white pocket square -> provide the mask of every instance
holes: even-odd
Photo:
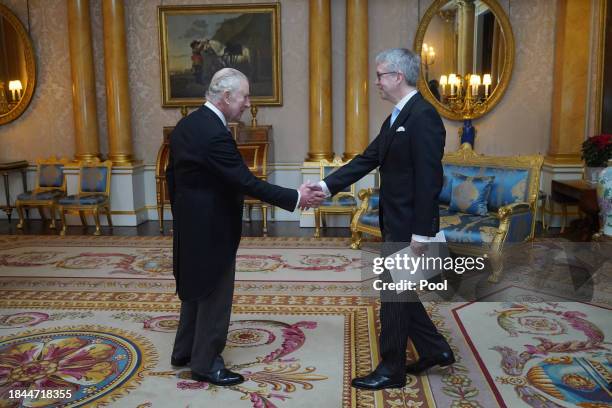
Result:
[[[396,132],[401,132],[405,131],[405,128],[402,126],[401,126],[397,128]]]

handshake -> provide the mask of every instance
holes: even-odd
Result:
[[[322,187],[318,184],[313,184],[309,181],[300,186],[298,190],[300,194],[300,199],[298,207],[302,210],[307,210],[312,207],[313,208],[319,207],[322,202],[326,197],[325,191],[323,193]]]

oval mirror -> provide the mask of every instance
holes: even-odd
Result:
[[[34,54],[29,35],[22,24],[14,13],[4,5],[0,4],[0,125],[8,123],[16,119],[25,111],[31,100],[35,86],[36,79]]]
[[[496,0],[435,0],[421,20],[415,38],[414,50],[421,55],[422,63],[421,76],[418,86],[420,91],[438,110],[444,117],[454,120],[474,119],[483,115],[492,109],[500,100],[508,86],[514,62],[514,39],[509,20],[502,8]]]

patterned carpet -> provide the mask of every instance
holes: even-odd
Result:
[[[505,288],[513,302],[426,302],[426,308],[455,351],[458,361],[452,368],[430,370],[426,376],[409,376],[405,389],[380,392],[356,391],[349,386],[351,377],[369,372],[378,363],[377,334],[379,329],[377,300],[360,296],[361,251],[349,250],[347,239],[244,238],[239,252],[236,294],[225,359],[227,364],[248,378],[241,386],[222,388],[190,380],[189,369],[172,369],[168,360],[177,323],[179,305],[171,276],[170,239],[163,237],[72,237],[0,236],[0,407],[34,406],[205,407],[438,407],[604,407],[612,402],[608,384],[612,374],[610,343],[612,325],[608,308],[587,303],[568,302],[516,285]],[[67,389],[72,397],[61,399],[10,399],[10,390],[38,388]]]

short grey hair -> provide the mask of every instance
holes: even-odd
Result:
[[[381,52],[375,57],[376,64],[385,63],[390,70],[402,73],[408,85],[412,86],[416,86],[420,70],[420,57],[408,49],[402,48],[391,48],[393,49],[388,49]]]
[[[232,93],[236,92],[240,86],[242,80],[248,82],[247,77],[241,72],[232,68],[223,68],[215,73],[212,78],[206,93],[206,100],[219,101],[226,90]]]

